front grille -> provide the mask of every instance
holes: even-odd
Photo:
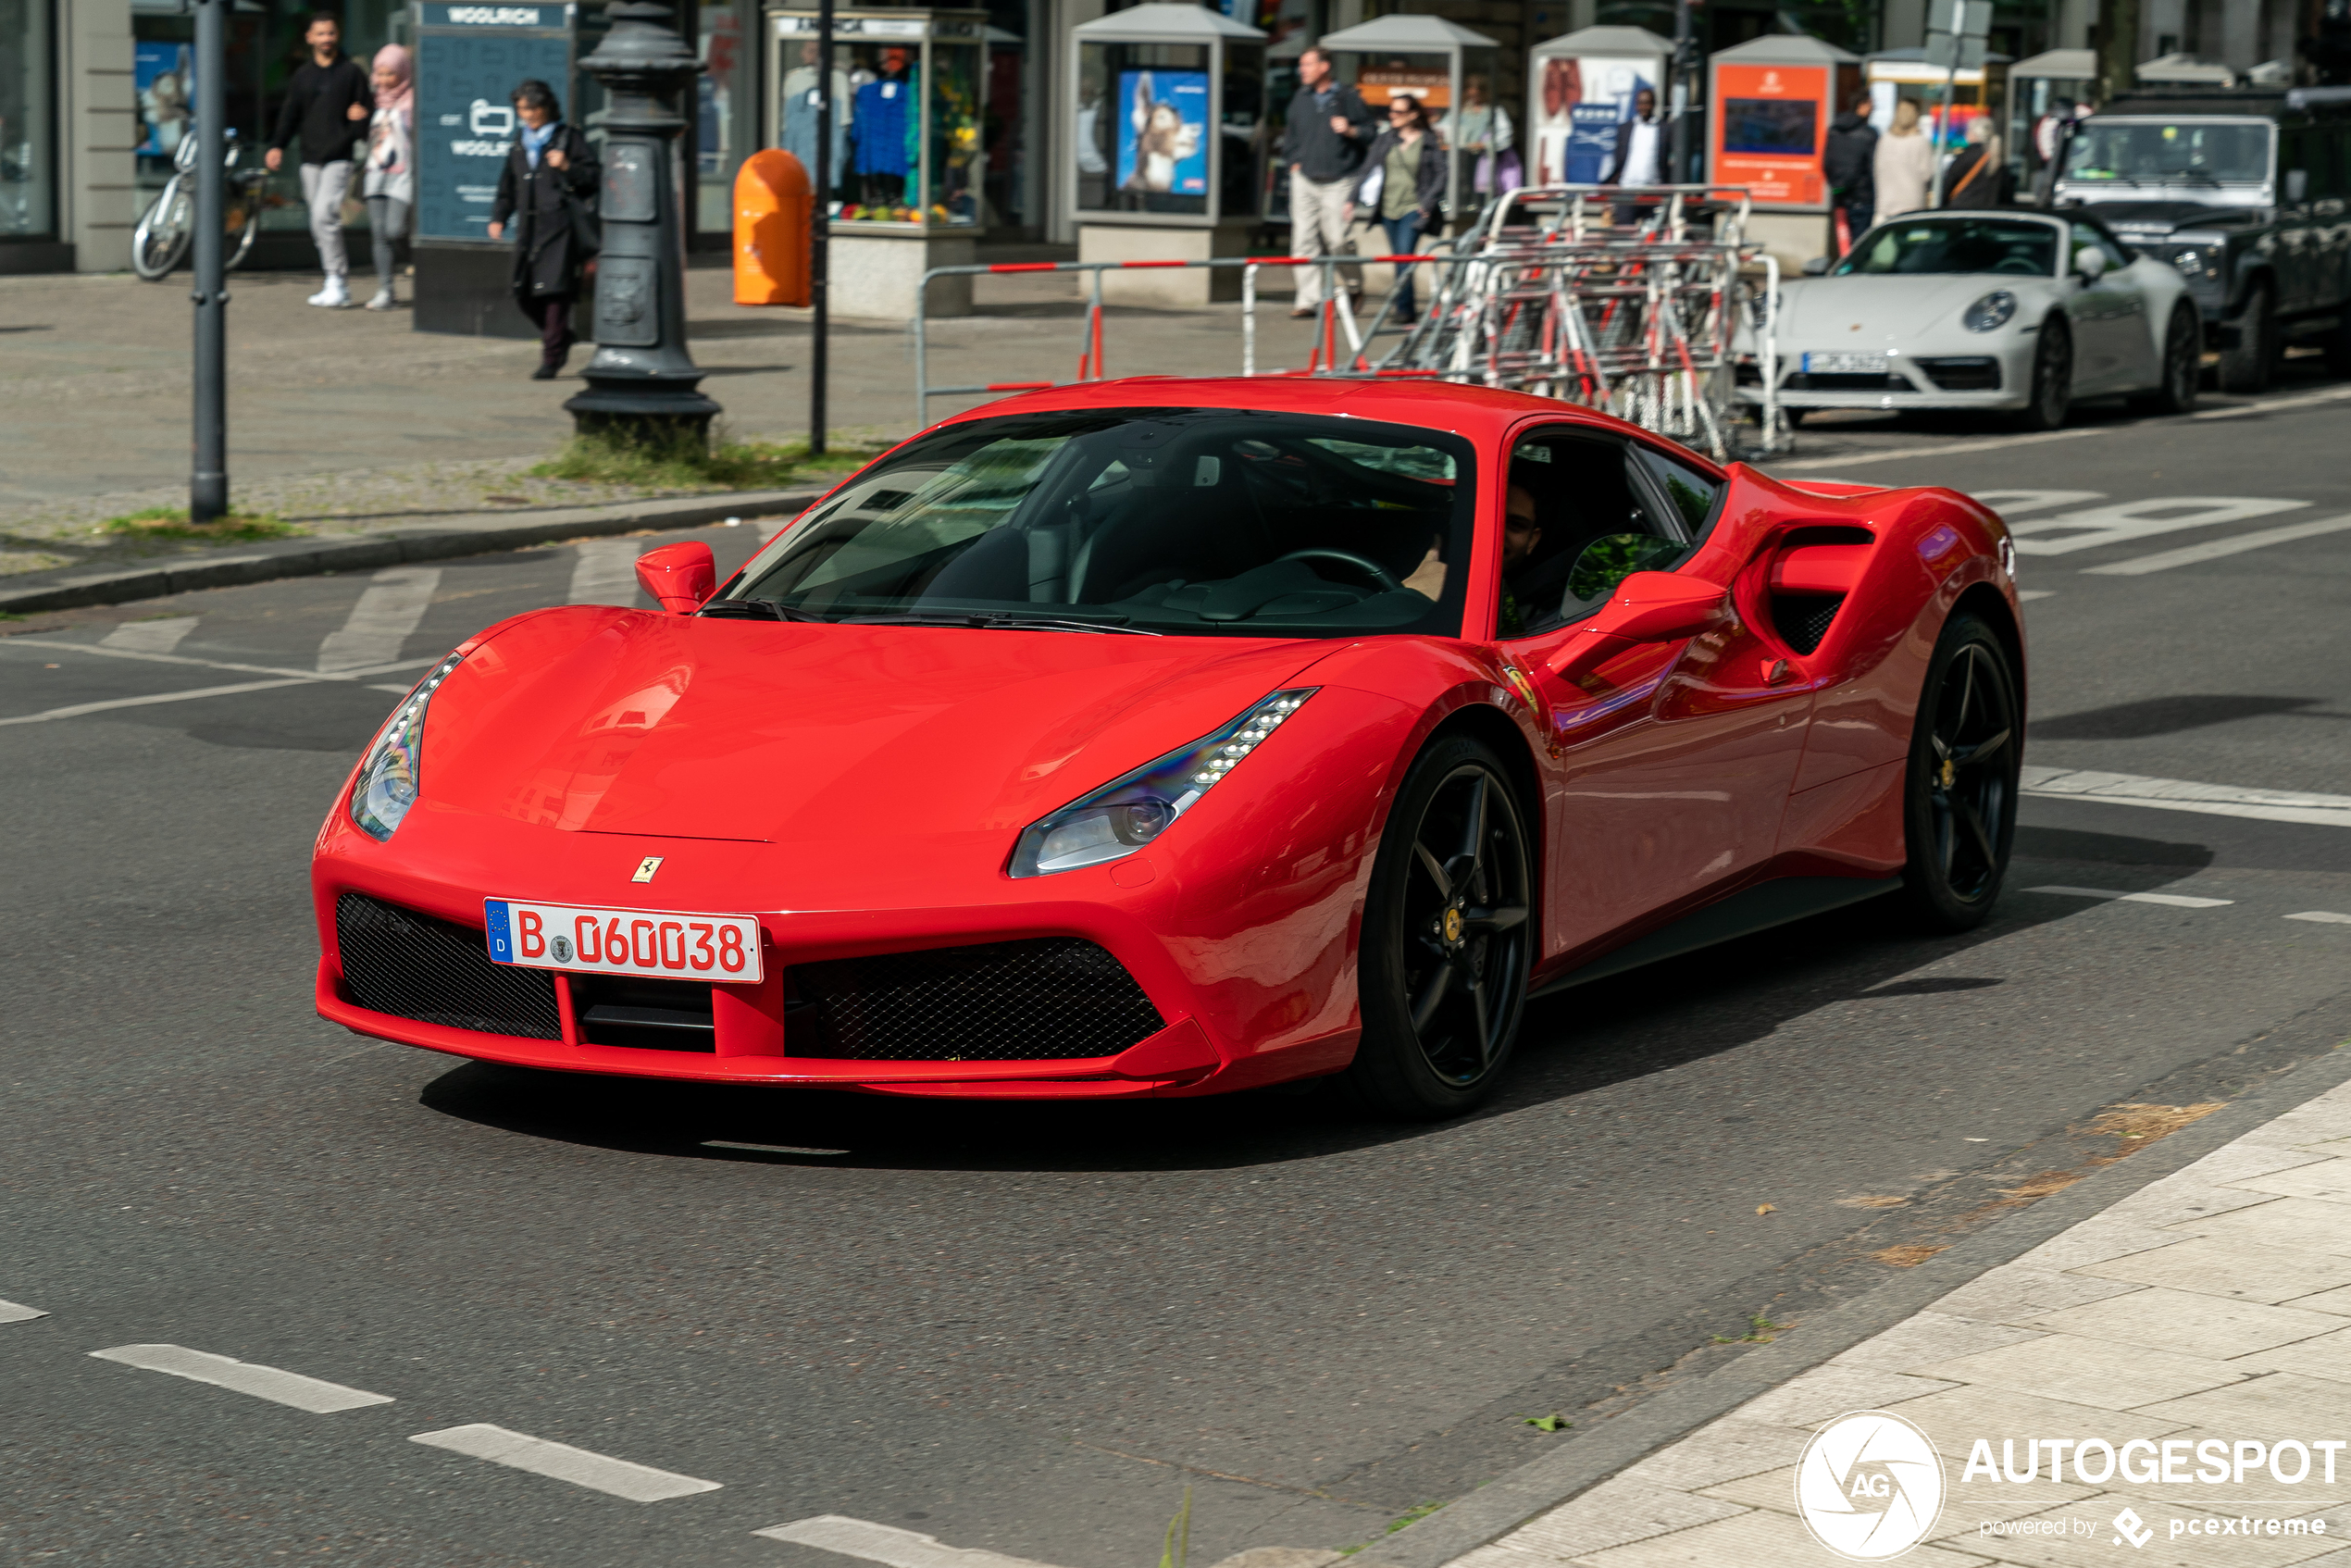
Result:
[[[336,918],[343,981],[354,1002],[367,1010],[450,1027],[549,1040],[561,1039],[560,1019],[551,973],[497,964],[488,957],[485,932],[391,904],[359,893],[346,892],[337,901]]]
[[[1810,654],[1822,642],[1843,600],[1843,595],[1774,594],[1772,600],[1774,626],[1782,639],[1792,649],[1801,654]]]
[[[1139,986],[1109,952],[1081,938],[1053,938],[953,947],[793,965],[788,972],[787,1052],[791,1056],[866,1060],[973,1061],[1062,1060],[1113,1056],[1162,1028],[1163,1022]]]
[[[1784,383],[1784,390],[1799,392],[1909,392],[1916,389],[1907,380],[1896,374],[1798,373],[1788,376]]]
[[[2000,390],[2001,380],[1998,361],[1990,357],[1921,358],[1918,362],[1937,388],[1949,392],[1987,392]]]

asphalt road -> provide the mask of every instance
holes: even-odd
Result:
[[[968,1105],[529,1078],[350,1036],[313,1017],[305,852],[320,814],[395,691],[465,633],[516,610],[627,583],[613,544],[494,555],[385,577],[298,579],[0,627],[0,803],[9,828],[0,919],[0,1562],[845,1566],[847,1557],[752,1532],[833,1513],[1072,1568],[1145,1568],[1189,1488],[1194,1563],[1248,1546],[1349,1547],[1598,1426],[1653,1390],[1878,1281],[1911,1249],[1998,1224],[2029,1177],[2111,1155],[2120,1142],[2084,1129],[2107,1106],[2220,1099],[2351,1035],[2351,881],[2343,810],[2236,791],[2342,792],[2351,710],[2351,405],[2339,384],[2297,375],[2261,405],[2021,442],[1967,425],[1853,431],[1816,421],[1787,474],[1999,492],[2026,530],[2035,767],[2213,785],[2198,812],[2034,795],[2009,895],[1996,921],[1964,940],[1920,940],[1867,906],[1536,1003],[1513,1085],[1486,1114],[1436,1128],[1364,1126],[1313,1095],[1077,1109]],[[389,1400],[322,1412],[91,1353],[162,1344],[282,1370]],[[554,1455],[588,1487],[415,1439],[481,1423],[668,1475]],[[748,529],[701,534],[740,559]]]

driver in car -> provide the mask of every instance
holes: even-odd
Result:
[[[1508,492],[1504,530],[1501,597],[1497,618],[1499,635],[1505,638],[1521,636],[1542,629],[1556,619],[1563,587],[1564,558],[1557,557],[1539,565],[1531,564],[1543,538],[1536,499],[1530,489],[1513,483]]]

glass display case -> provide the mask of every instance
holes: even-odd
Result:
[[[1668,103],[1667,68],[1673,46],[1669,39],[1636,26],[1593,26],[1536,44],[1530,52],[1525,130],[1523,136],[1524,181],[1528,184],[1598,183],[1614,155],[1623,125],[1636,117],[1640,93],[1648,93],[1661,112]]]
[[[1355,88],[1375,115],[1384,115],[1390,99],[1402,93],[1413,96],[1428,112],[1449,153],[1446,205],[1452,228],[1461,228],[1479,211],[1479,184],[1490,187],[1495,180],[1494,143],[1501,127],[1489,92],[1499,58],[1496,40],[1437,17],[1397,14],[1383,17],[1324,36],[1318,45],[1330,58],[1337,80]]]
[[[1265,96],[1264,33],[1198,5],[1155,4],[1137,6],[1075,28],[1072,103],[1076,208],[1081,223],[1205,228],[1261,217],[1270,144]]]
[[[831,208],[837,225],[885,225],[899,231],[977,230],[982,218],[985,10],[837,11],[833,47]],[[778,84],[767,128],[769,143],[793,153],[815,174],[817,19],[814,10],[770,10],[768,14],[771,52],[768,80]]]

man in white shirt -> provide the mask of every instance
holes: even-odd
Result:
[[[1663,183],[1661,128],[1656,118],[1656,93],[1645,87],[1636,94],[1636,117],[1619,125],[1615,149],[1602,175],[1601,184],[1647,186]]]

